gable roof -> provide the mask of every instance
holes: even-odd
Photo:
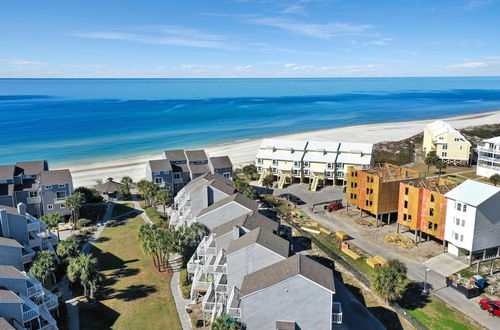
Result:
[[[0,168],[0,180],[6,180],[13,179],[16,166],[14,165],[1,165]]]
[[[447,123],[441,120],[437,120],[427,125],[426,128],[432,132],[433,136],[437,136],[446,133],[450,133],[457,137],[461,139],[468,144],[471,145],[469,141],[459,132],[450,125]]]
[[[15,267],[8,265],[0,265],[0,278],[2,277],[17,278],[26,279],[27,277],[17,269]]]
[[[230,203],[235,202],[252,211],[256,211],[258,208],[258,203],[251,199],[239,193],[236,193],[232,195],[220,200],[205,208],[198,214],[198,218],[199,217],[214,210],[224,206]]]
[[[496,137],[491,138],[484,140],[482,141],[485,142],[496,144],[500,144],[500,136],[498,136]]]
[[[0,330],[15,330],[15,328],[9,323],[8,322],[5,318],[1,317],[0,318]]]
[[[47,161],[43,160],[39,160],[41,161],[18,162],[16,164],[17,167],[21,169],[23,174],[26,175],[37,175],[41,173],[42,171],[46,171],[49,169],[48,166]]]
[[[241,298],[250,294],[298,275],[301,275],[306,278],[328,290],[335,294],[335,289],[332,270],[304,255],[297,254],[284,260],[266,267],[255,272],[245,276],[242,285],[240,293]]]
[[[278,230],[279,224],[271,219],[264,216],[257,212],[246,215],[241,216],[231,221],[225,223],[214,228],[212,232],[213,233],[220,236],[228,233],[232,231],[235,226],[242,227],[250,231],[260,227],[265,230],[272,232],[277,232]]]
[[[12,246],[16,247],[23,248],[23,245],[22,245],[17,241],[13,239],[10,238],[0,237],[0,246]],[[2,208],[0,205],[0,209]]]
[[[170,162],[166,159],[163,159],[159,160],[150,160],[149,163],[150,167],[152,172],[167,171],[172,171],[172,166]]]
[[[188,164],[189,169],[192,175],[193,174],[198,174],[202,173],[203,174],[210,173],[210,169],[208,165],[206,164]]]
[[[217,169],[222,168],[232,168],[233,166],[228,156],[222,156],[218,157],[212,157],[211,156],[210,161],[213,167]]]
[[[0,204],[0,210],[4,209],[7,210],[8,213],[17,214],[19,214],[19,210],[15,207],[14,207],[3,205]]]
[[[62,169],[60,170],[56,170],[44,171],[40,173],[39,185],[40,184],[45,185],[64,184],[68,183],[72,183],[72,177],[70,171],[67,169]]]
[[[21,298],[11,291],[10,290],[2,289],[0,287],[0,302],[7,302],[22,303],[24,302]]]
[[[289,256],[290,246],[290,242],[276,235],[269,231],[261,229],[260,227],[253,230],[238,238],[231,241],[228,247],[227,251],[227,255],[250,245],[256,243],[286,258]]]
[[[228,184],[227,182],[222,180],[218,177],[216,177],[210,181],[209,186],[210,186],[228,195],[232,195],[238,191],[231,185],[233,184]]]
[[[168,150],[164,151],[164,157],[170,161],[185,161],[186,159],[186,157],[183,149],[177,149],[175,150]]]
[[[472,180],[467,180],[462,183],[447,193],[446,192],[445,197],[465,203],[476,207],[497,194],[500,199],[500,187],[496,187],[492,185],[487,184]]]
[[[185,153],[186,156],[189,161],[204,161],[208,160],[208,158],[204,150],[200,149],[198,150],[186,150]]]

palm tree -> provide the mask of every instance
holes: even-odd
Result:
[[[272,187],[274,181],[272,175],[269,175],[265,177],[262,182],[263,186],[266,187],[266,193],[269,188]]]
[[[248,186],[244,189],[243,194],[246,196],[252,199],[256,199],[257,197],[257,192],[250,186]]]
[[[242,180],[236,179],[233,183],[234,188],[238,190],[239,192],[243,192],[249,185],[248,183]]]
[[[71,282],[81,281],[80,282],[84,288],[84,294],[91,299],[94,299],[94,294],[102,282],[104,278],[102,274],[99,270],[97,259],[92,257],[92,255],[89,254],[85,255],[81,255],[77,257],[69,259],[69,264],[67,270],[68,277]]]
[[[375,272],[372,278],[372,284],[375,291],[387,302],[394,301],[402,297],[403,293],[405,289],[405,282],[406,278],[404,274],[400,272],[394,267],[379,267],[375,269]]]
[[[257,169],[255,165],[254,164],[251,164],[244,166],[242,169],[243,172],[247,178],[247,179],[251,179],[253,178],[256,173],[257,175]]]
[[[214,319],[214,320],[211,325],[211,329],[214,330],[235,330],[240,329],[240,327],[236,322],[232,320],[228,314],[224,314]]]
[[[54,214],[45,215],[41,217],[41,221],[45,223],[49,229],[53,229],[55,228],[57,232],[58,240],[60,241],[59,227],[59,223],[64,222],[64,218],[61,214],[57,213],[52,213]]]
[[[66,198],[65,202],[65,206],[70,208],[71,210],[71,217],[73,224],[74,225],[75,225],[78,217],[79,217],[78,213],[79,209],[85,202],[85,200],[82,194],[78,192],[74,193],[70,196]]]
[[[172,196],[170,192],[168,190],[164,189],[160,189],[155,193],[154,198],[155,202],[163,206],[164,213],[166,213],[166,208],[168,204],[171,200]]]
[[[144,180],[142,180],[137,183],[137,186],[141,194],[147,202],[151,205],[153,204],[153,198],[155,194],[158,189],[157,185],[150,181]]]
[[[132,178],[128,176],[125,176],[121,178],[120,183],[121,183],[126,186],[130,189],[132,184],[133,184],[133,182]]]
[[[431,171],[430,170],[430,166],[434,166],[436,163],[440,161],[440,159],[437,155],[435,151],[430,151],[425,158],[424,161],[427,166],[427,172]]]
[[[36,258],[30,268],[29,273],[33,276],[41,281],[44,286],[45,286],[47,280],[52,277],[55,284],[56,282],[55,274],[56,268],[56,263],[55,259],[53,255],[50,251],[44,250],[46,251],[41,251],[37,253]]]
[[[77,257],[80,253],[80,245],[78,240],[74,237],[70,237],[66,239],[62,241],[61,241],[57,247],[57,254],[62,257],[66,257],[71,258]]]
[[[196,247],[199,243],[204,235],[206,231],[204,225],[198,222],[193,222],[190,226],[186,227],[180,227],[175,230],[175,240],[177,243],[178,250],[183,256],[186,260],[189,256],[188,253],[190,249]]]
[[[388,267],[392,267],[393,268],[398,272],[406,276],[407,272],[407,267],[405,263],[397,259],[391,259],[389,260],[388,261]]]
[[[442,173],[442,169],[443,170],[447,167],[446,163],[442,161],[440,161],[436,163],[435,166],[438,171],[438,174],[440,178]]]
[[[119,188],[119,194],[120,194],[124,197],[130,196],[130,189],[128,185],[121,185]]]
[[[493,175],[489,177],[489,181],[496,186],[500,183],[500,174],[493,174]]]

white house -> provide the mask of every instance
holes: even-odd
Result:
[[[495,174],[500,174],[500,136],[484,140],[482,144],[477,149],[478,153],[477,170],[477,175],[489,177]]]
[[[444,238],[448,243],[448,252],[457,256],[466,254],[470,256],[470,263],[486,261],[495,259],[499,257],[500,243],[500,188],[473,180],[468,180],[447,193],[444,197],[448,198],[446,217],[445,232]]]

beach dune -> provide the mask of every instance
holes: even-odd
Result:
[[[339,141],[352,142],[361,142],[376,143],[384,141],[396,141],[410,137],[423,131],[424,126],[436,119],[414,121],[383,123],[343,127],[275,136],[273,138],[296,140]],[[84,186],[90,187],[95,185],[97,180],[101,180],[111,177],[117,180],[124,176],[130,176],[135,182],[144,178],[147,160],[159,159],[163,156],[160,153],[124,159],[120,159],[79,165],[64,166],[60,168],[69,168],[72,174],[75,187]],[[240,166],[254,161],[257,152],[262,139],[247,140],[205,147],[209,156],[219,156],[228,155],[235,166]],[[500,110],[446,118],[443,119],[457,129],[473,126],[500,123]],[[203,144],[198,147],[203,149]]]

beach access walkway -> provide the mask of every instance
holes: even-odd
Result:
[[[396,255],[384,247],[363,239],[357,228],[348,223],[340,221],[333,215],[326,216],[323,214],[318,214],[312,213],[307,205],[298,206],[313,219],[322,225],[333,230],[339,230],[347,232],[353,239],[354,244],[368,253],[372,255],[379,255],[386,259],[398,259],[404,262],[408,269],[407,274],[408,278],[418,283],[424,283],[427,266],[406,258],[401,255]],[[431,292],[444,301],[488,329],[494,329],[498,327],[498,322],[478,307],[478,301],[479,297],[473,298],[468,300],[461,294],[455,290],[446,286],[445,276],[431,270],[427,275],[427,287]]]

